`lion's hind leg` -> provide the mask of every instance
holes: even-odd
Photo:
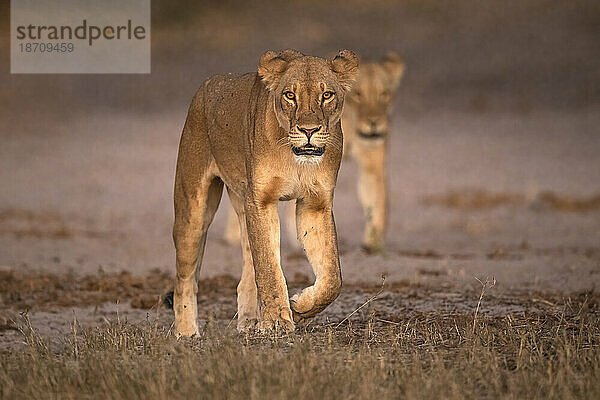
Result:
[[[225,242],[230,245],[234,245],[240,242],[241,238],[241,235],[239,223],[239,215],[231,209],[229,211],[224,237]],[[234,194],[230,194],[230,198],[233,207],[233,201],[231,197]]]
[[[243,200],[239,196],[228,190],[232,205],[238,218],[238,222],[239,226],[238,231],[242,249],[243,261],[243,265],[241,278],[237,288],[237,298],[238,320],[237,327],[238,331],[243,332],[253,329],[256,325],[258,317],[258,306],[257,289],[251,251],[247,233],[246,216]],[[232,214],[229,215],[231,220]]]
[[[176,214],[173,234],[176,250],[176,263],[177,271],[174,295],[175,326],[177,335],[190,336],[198,333],[197,322],[197,279],[201,264],[205,246],[208,228],[218,207],[222,193],[223,183],[218,177],[206,181],[196,190],[194,195],[176,202]]]
[[[202,111],[202,99],[201,95],[196,97],[188,115],[180,143],[174,192],[175,219],[173,229],[173,237],[176,250],[176,276],[173,303],[175,315],[175,330],[177,336],[191,336],[198,333],[197,320],[197,277],[203,256],[207,232],[220,202],[223,186],[222,180],[215,175],[216,168],[211,154]]]

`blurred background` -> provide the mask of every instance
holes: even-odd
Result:
[[[392,48],[401,52],[408,62],[409,68],[399,105],[404,114],[414,116],[426,111],[454,109],[481,112],[486,111],[527,113],[537,109],[580,109],[594,104],[600,91],[599,44],[600,5],[594,1],[579,0],[567,1],[532,0],[484,1],[470,0],[448,1],[419,0],[331,1],[180,1],[152,0],[152,75],[4,76],[2,100],[15,118],[22,117],[10,107],[31,107],[30,98],[42,91],[52,100],[39,99],[35,113],[62,111],[68,108],[132,112],[148,112],[178,110],[186,106],[194,91],[207,76],[225,71],[246,72],[255,69],[259,55],[267,49],[295,48],[309,54],[326,55],[337,49],[349,48],[368,58],[376,58]],[[2,2],[3,29],[3,75],[8,72],[8,2]]]
[[[392,203],[386,254],[368,257],[359,250],[363,220],[355,189],[356,168],[351,162],[342,165],[336,198],[337,220],[345,279],[378,280],[382,272],[395,279],[425,280],[439,273],[449,279],[469,279],[478,274],[494,274],[509,284],[587,287],[598,282],[600,251],[600,131],[600,3],[592,0],[450,1],[415,0],[397,1],[180,1],[152,0],[152,73],[148,75],[10,75],[9,2],[0,4],[0,183],[0,265],[67,271],[124,270],[142,272],[156,268],[174,272],[174,251],[171,243],[172,189],[178,140],[190,100],[204,79],[215,73],[254,71],[263,51],[294,48],[311,55],[325,56],[346,47],[366,59],[377,59],[391,49],[401,54],[408,67],[395,102],[389,165]],[[240,251],[221,242],[228,202],[225,198],[211,231],[202,276],[225,272],[239,275]],[[286,273],[309,272],[305,260],[285,259]]]

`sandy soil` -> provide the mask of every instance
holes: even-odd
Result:
[[[600,211],[593,198],[600,169],[600,139],[595,128],[600,118],[593,112],[567,115],[544,114],[527,116],[446,114],[408,121],[396,117],[390,152],[391,215],[386,254],[377,257],[364,254],[359,247],[363,221],[355,189],[356,167],[347,161],[341,170],[335,201],[344,276],[347,282],[378,282],[383,273],[391,280],[422,281],[416,271],[421,268],[443,271],[444,280],[463,281],[469,285],[475,283],[473,277],[495,276],[502,284],[510,287],[526,285],[567,289],[593,288],[597,282],[600,235]],[[0,259],[4,266],[65,272],[92,273],[100,268],[108,272],[128,271],[139,275],[156,268],[172,272],[174,256],[170,235],[172,219],[172,185],[178,137],[184,114],[140,118],[106,115],[79,120],[63,127],[51,136],[26,133],[10,138],[0,150],[0,179],[5,183],[0,190]],[[226,195],[211,230],[201,276],[224,274],[239,275],[241,257],[239,248],[226,246],[221,240],[228,208]],[[284,260],[286,274],[311,273],[307,264],[297,256]],[[562,208],[547,200],[549,191],[564,199],[581,199],[580,207]]]

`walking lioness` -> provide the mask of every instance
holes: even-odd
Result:
[[[307,56],[293,50],[286,50],[278,54],[268,51],[260,59],[257,73],[211,77],[205,82],[192,100],[180,142],[174,191],[175,219],[173,234],[176,251],[177,274],[174,295],[175,327],[178,335],[190,336],[197,333],[197,279],[205,244],[207,231],[219,204],[224,184],[227,189],[239,221],[244,261],[241,280],[238,286],[238,330],[247,330],[257,323],[260,330],[280,329],[293,330],[295,321],[313,316],[322,310],[338,296],[341,286],[341,275],[332,205],[335,184],[342,154],[342,133],[340,120],[345,97],[358,73],[358,60],[354,53],[344,50],[330,60]],[[280,238],[277,201],[296,199],[297,231],[316,276],[314,284],[290,299],[280,263]]]
[[[405,66],[400,57],[394,53],[389,53],[379,62],[362,62],[357,81],[348,97],[342,121],[344,132],[344,152],[356,161],[359,167],[358,192],[366,222],[363,237],[363,247],[368,251],[380,251],[383,247],[383,242],[387,219],[387,192],[386,161],[392,100],[403,74]]]

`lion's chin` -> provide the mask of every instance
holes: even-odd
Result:
[[[318,164],[322,161],[323,157],[324,156],[319,156],[299,155],[294,155],[295,162],[301,165],[308,165],[312,164],[313,165]]]

